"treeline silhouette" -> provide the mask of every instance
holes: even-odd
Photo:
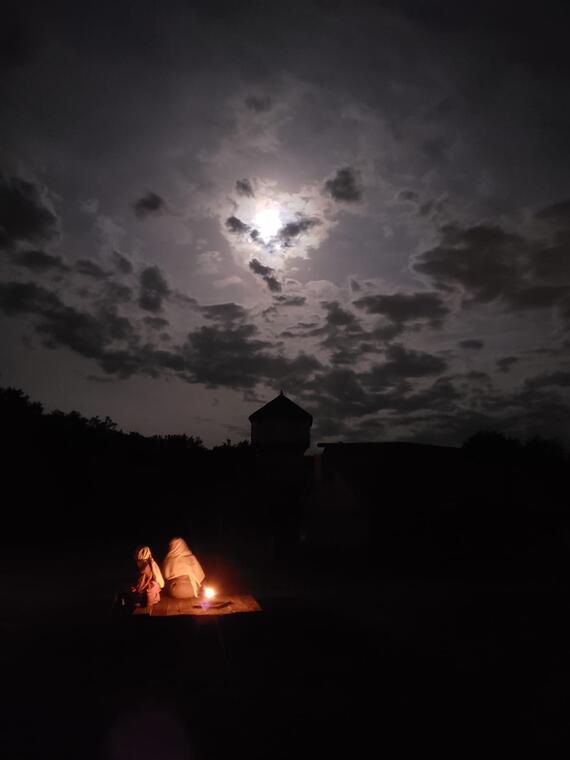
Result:
[[[233,443],[228,439],[223,445],[207,449],[199,437],[184,435],[148,436],[120,431],[112,418],[86,418],[76,411],[65,413],[57,410],[47,414],[40,403],[34,402],[20,389],[3,387],[0,391],[0,414],[3,444],[3,535],[6,540],[19,529],[31,537],[59,540],[75,537],[167,537],[175,533],[189,533],[210,540],[240,515],[243,523],[261,523],[244,491],[244,485],[250,478],[254,459],[248,441]]]
[[[13,543],[20,534],[31,540],[59,542],[78,537],[93,538],[165,539],[178,533],[192,537],[193,546],[213,545],[224,551],[234,537],[254,541],[282,539],[291,545],[300,534],[298,520],[303,511],[305,524],[327,532],[329,504],[315,486],[312,457],[304,458],[303,493],[283,501],[283,485],[268,475],[248,441],[230,442],[208,449],[198,437],[186,435],[147,436],[122,432],[111,418],[87,418],[76,412],[46,411],[19,389],[0,388],[0,417],[4,452],[2,462],[3,542]],[[428,565],[507,564],[520,573],[527,567],[565,575],[570,537],[570,505],[568,485],[568,454],[559,441],[535,437],[524,443],[495,431],[478,431],[458,449],[441,450],[436,447],[415,447],[412,453],[396,444],[390,460],[359,455],[351,463],[341,449],[338,470],[356,500],[356,513],[364,516],[370,528],[366,546],[357,550],[392,566],[423,573]],[[339,548],[345,548],[351,513],[340,514]],[[330,494],[339,493],[333,464]],[[320,541],[316,533],[307,541],[305,551]]]
[[[570,493],[568,487],[569,455],[559,440],[535,436],[524,442],[495,431],[478,431],[465,441],[462,447],[463,464],[458,473],[462,478],[460,490],[463,496],[462,509],[449,516],[446,525],[449,534],[459,537],[454,553],[455,557],[483,566],[487,565],[492,573],[495,568],[515,576],[568,580],[570,541]]]

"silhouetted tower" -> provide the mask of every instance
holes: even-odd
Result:
[[[271,522],[275,554],[286,553],[299,544],[301,532],[302,512],[301,503],[303,495],[306,491],[311,462],[302,455],[310,445],[310,432],[313,420],[312,416],[284,395],[283,390],[279,395],[250,415],[251,429],[251,443],[256,452],[260,491],[258,495],[269,515]]]
[[[251,443],[261,454],[302,455],[310,445],[310,431],[313,420],[312,415],[307,412],[291,400],[281,391],[279,395],[249,416],[251,427]]]

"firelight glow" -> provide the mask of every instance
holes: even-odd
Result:
[[[259,237],[266,243],[274,237],[282,226],[282,221],[278,208],[267,206],[259,210],[253,218],[253,225],[259,232]]]
[[[215,597],[216,596],[216,592],[214,588],[208,586],[204,588],[204,597],[207,599],[211,599]]]

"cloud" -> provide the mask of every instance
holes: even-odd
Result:
[[[129,274],[133,272],[133,267],[130,261],[122,254],[117,251],[113,251],[112,258],[113,258],[113,262],[117,270],[123,274]]]
[[[337,426],[343,425],[342,421],[352,417],[360,417],[370,413],[374,408],[374,402],[371,396],[362,387],[359,376],[353,369],[344,367],[333,367],[320,373],[311,381],[307,382],[302,395],[313,406],[320,433],[327,418],[337,419]]]
[[[140,220],[150,215],[155,215],[164,213],[167,208],[165,201],[157,193],[149,191],[134,203],[133,206],[135,213]]]
[[[233,234],[244,234],[250,231],[250,226],[243,222],[236,216],[232,215],[225,220],[225,225],[229,232]]]
[[[447,292],[458,287],[463,290],[468,301],[480,303],[488,303],[500,297],[512,289],[512,285],[520,280],[520,259],[526,248],[526,243],[519,235],[505,231],[499,226],[479,225],[463,229],[453,225],[447,225],[442,229],[440,244],[420,254],[414,261],[413,268],[418,272],[429,276],[437,287]]]
[[[500,358],[496,361],[496,365],[500,372],[504,373],[508,373],[512,367],[520,361],[520,358],[516,356],[508,356]]]
[[[108,274],[96,263],[90,260],[80,259],[75,263],[75,271],[83,275],[100,280],[107,278]]]
[[[441,229],[441,241],[438,245],[420,254],[413,262],[413,269],[418,273],[429,276],[435,286],[445,292],[459,292],[465,305],[497,303],[506,311],[521,312],[557,307],[564,311],[570,295],[570,230],[550,230],[554,236],[551,240],[539,240],[508,231],[497,225],[481,224],[466,228],[448,224]],[[544,213],[545,219],[562,218],[566,204],[557,204]]]
[[[21,252],[15,257],[14,262],[18,265],[40,274],[50,271],[62,273],[70,270],[69,267],[64,263],[61,257],[49,254],[41,250],[27,250]]]
[[[203,383],[209,387],[225,387],[241,390],[253,389],[259,384],[300,386],[322,367],[315,357],[300,353],[293,357],[273,353],[271,343],[258,337],[258,328],[251,324],[236,325],[223,317],[242,315],[236,304],[221,304],[209,314],[218,316],[224,324],[212,326],[203,326],[189,333],[186,342],[168,351],[148,342],[142,342],[128,319],[109,307],[98,308],[93,314],[63,304],[57,294],[33,283],[0,282],[0,311],[8,316],[28,316],[32,318],[36,332],[43,337],[45,345],[50,348],[65,347],[86,358],[94,360],[105,373],[124,378],[137,374],[145,374],[154,377],[173,373],[188,382]],[[154,317],[146,317],[143,322],[153,329],[162,329],[167,321]]]
[[[255,194],[253,187],[250,180],[246,178],[236,181],[236,189],[237,193],[241,196],[253,198]]]
[[[306,217],[299,215],[297,220],[287,223],[278,231],[277,236],[280,242],[286,247],[290,247],[293,243],[295,239],[305,232],[321,224],[320,219]]]
[[[342,307],[338,302],[334,301],[330,302],[323,302],[322,304],[326,312],[326,321],[328,325],[336,327],[341,327],[353,329],[360,333],[362,330],[360,323],[357,317],[351,312]]]
[[[364,330],[357,316],[342,306],[336,301],[323,301],[322,304],[325,314],[324,324],[308,330],[304,333],[304,337],[320,337],[320,346],[332,352],[330,361],[334,364],[356,364],[368,351],[376,349],[376,344],[372,335]],[[370,345],[363,342],[367,339],[371,339]]]
[[[570,227],[570,200],[564,200],[539,209],[535,214],[535,218],[544,221],[556,224],[561,224]]]
[[[282,306],[287,306],[296,307],[303,306],[306,302],[306,298],[302,296],[281,295],[274,297],[275,302]]]
[[[362,382],[371,389],[378,391],[411,378],[421,378],[436,375],[441,375],[447,368],[447,363],[441,358],[428,353],[408,349],[399,343],[386,347],[386,361],[382,364],[377,364],[369,371],[362,374]]]
[[[547,309],[551,308],[558,302],[564,301],[565,297],[570,296],[570,285],[553,286],[547,285],[538,285],[517,289],[505,294],[505,300],[510,309],[517,311],[527,311],[539,309]]]
[[[24,283],[20,282],[0,282],[0,310],[9,317],[22,314],[39,314],[48,313],[53,309],[58,309],[61,305],[59,297],[43,287],[31,282]]]
[[[0,174],[0,248],[11,249],[19,243],[41,243],[49,241],[57,235],[58,220],[54,213],[47,207],[43,193],[37,186],[21,178]]]
[[[357,308],[364,309],[367,313],[383,315],[396,324],[400,325],[410,322],[426,321],[433,327],[440,327],[444,319],[449,313],[449,308],[445,306],[438,294],[425,292],[418,292],[414,293],[398,293],[389,295],[377,294],[364,296],[352,302]]]
[[[106,280],[102,293],[102,299],[107,302],[110,302],[115,304],[120,303],[125,303],[130,301],[132,297],[132,289],[124,284],[111,281],[112,280]]]
[[[458,344],[461,348],[469,350],[479,350],[483,348],[484,344],[483,340],[477,339],[465,339],[458,342]]]
[[[0,286],[0,310],[9,316],[26,315],[33,318],[36,332],[43,336],[45,345],[51,348],[66,347],[82,356],[102,362],[111,345],[116,341],[132,340],[134,332],[130,321],[110,308],[101,308],[96,315],[65,305],[57,294],[33,283],[3,282]]]
[[[247,314],[246,309],[239,305],[231,302],[204,306],[200,307],[200,310],[207,319],[220,322],[232,322],[243,319]]]
[[[355,171],[349,167],[345,167],[338,170],[336,174],[333,178],[326,181],[324,187],[325,192],[331,196],[336,201],[351,203],[359,201],[362,196],[362,191]]]
[[[147,325],[154,330],[161,330],[169,326],[169,321],[165,319],[160,317],[155,317],[147,316],[143,318],[143,322]]]
[[[525,380],[524,386],[529,389],[534,389],[554,386],[564,388],[570,388],[570,372],[561,370],[556,372],[546,373]]]
[[[530,280],[538,281],[551,286],[570,285],[570,228],[563,233],[559,235],[559,239],[553,244],[538,248],[532,251],[529,256]]]
[[[408,202],[416,204],[419,203],[419,196],[417,192],[410,190],[401,190],[397,196],[397,200],[401,202]]]
[[[246,106],[251,110],[257,113],[263,113],[269,111],[273,107],[273,102],[270,96],[266,95],[262,96],[251,95],[246,97],[244,101]]]
[[[281,284],[275,276],[275,270],[270,267],[262,265],[258,260],[254,258],[249,263],[249,267],[251,271],[260,276],[266,283],[270,291],[275,292],[280,292],[282,288]]]
[[[490,375],[486,372],[478,370],[471,370],[460,377],[464,378],[468,383],[473,384],[485,385],[490,387],[492,385],[492,381]]]
[[[320,369],[321,365],[315,357],[301,353],[292,358],[270,353],[271,344],[256,337],[258,332],[254,325],[248,324],[235,327],[213,327],[203,326],[189,334],[185,352],[192,381],[203,383],[210,387],[228,387],[236,389],[253,389],[259,382],[277,387],[288,384],[300,386],[305,383],[310,375]]]
[[[157,313],[161,311],[163,307],[163,302],[172,293],[165,278],[158,266],[152,266],[146,268],[141,272],[140,277],[139,306],[146,311]]]

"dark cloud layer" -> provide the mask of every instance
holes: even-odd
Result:
[[[269,290],[273,292],[279,292],[282,290],[282,286],[278,279],[276,278],[274,269],[268,266],[263,265],[255,258],[249,262],[249,267],[251,271],[260,276],[261,276],[267,285]]]
[[[282,306],[286,306],[297,307],[303,306],[306,302],[306,298],[304,296],[292,295],[282,295],[280,296],[275,296],[275,302]]]
[[[450,311],[437,293],[417,292],[412,294],[404,293],[399,293],[387,295],[377,294],[364,296],[354,301],[354,305],[370,314],[376,314],[384,316],[396,324],[425,321],[433,327],[440,327],[445,317],[449,314]]]
[[[297,385],[300,388],[310,375],[320,369],[320,363],[316,358],[305,354],[299,354],[291,359],[271,353],[272,344],[257,337],[257,328],[251,324],[230,328],[202,327],[188,335],[188,359],[194,381],[203,383],[210,387],[230,387],[236,389],[253,389],[261,382]]]
[[[469,228],[462,228],[456,225],[447,225],[441,231],[441,243],[421,254],[414,260],[414,269],[421,274],[429,276],[435,286],[445,292],[459,292],[466,307],[496,302],[507,311],[522,312],[558,307],[563,313],[570,298],[570,226],[568,237],[559,230],[551,231],[551,237],[539,239],[508,231],[497,225],[480,224]],[[545,214],[545,219],[560,218],[565,205],[561,204]]]
[[[65,347],[87,358],[95,360],[104,372],[122,377],[140,374],[155,376],[174,372],[187,381],[203,383],[210,387],[224,387],[236,389],[252,389],[261,382],[302,384],[308,376],[321,368],[316,358],[303,354],[290,358],[272,353],[272,344],[259,338],[257,327],[251,324],[214,326],[204,326],[189,333],[187,341],[173,350],[165,350],[139,340],[130,321],[111,309],[102,309],[93,314],[64,305],[58,295],[32,283],[14,283],[0,283],[0,311],[9,316],[26,316],[32,318],[36,331],[50,348]],[[216,314],[226,323],[229,312],[236,316],[235,304],[221,304],[210,314]],[[164,319],[146,318],[145,322],[155,329],[163,326]]]
[[[496,364],[500,372],[504,373],[508,373],[512,367],[520,361],[520,357],[514,356],[507,356],[501,358],[497,360]]]
[[[247,314],[247,310],[238,304],[230,302],[203,306],[200,309],[201,311],[207,319],[224,323],[225,322],[232,322],[244,319]]]
[[[49,254],[42,250],[27,250],[21,252],[14,260],[16,264],[29,270],[40,274],[46,272],[54,272],[61,273],[69,271],[69,267],[65,264],[60,256]]]
[[[301,215],[294,221],[289,222],[286,224],[278,231],[277,236],[281,243],[286,247],[290,247],[300,235],[317,226],[321,223],[319,219],[306,217]]]
[[[10,249],[19,243],[41,243],[51,240],[57,233],[57,219],[54,214],[46,205],[40,189],[32,183],[19,177],[0,174],[0,248]]]
[[[446,362],[441,358],[428,353],[409,349],[399,344],[393,344],[386,349],[386,361],[373,367],[370,371],[363,375],[364,382],[368,387],[377,391],[382,390],[390,385],[414,378],[419,378],[442,374],[447,367]]]
[[[96,280],[103,280],[109,275],[96,263],[87,259],[79,259],[75,265],[75,271],[85,276],[90,277]]]
[[[156,330],[162,330],[169,326],[169,321],[163,318],[159,317],[153,317],[147,316],[143,318],[144,324],[148,325],[151,329]]]
[[[156,313],[162,310],[164,300],[168,298],[171,293],[170,288],[161,270],[156,266],[151,266],[144,269],[140,274],[139,282],[140,284],[139,299],[138,304],[143,310]]]
[[[248,108],[257,113],[263,113],[268,111],[272,109],[273,104],[272,100],[268,95],[259,96],[255,95],[251,95],[246,98],[244,102]]]
[[[355,170],[350,167],[345,167],[338,170],[333,178],[326,181],[324,186],[325,192],[331,196],[335,201],[350,203],[358,202],[362,196],[362,190]]]
[[[244,178],[236,181],[236,190],[239,195],[245,197],[254,197],[255,193],[250,179]]]
[[[131,263],[127,257],[117,251],[113,251],[113,262],[117,270],[123,274],[129,274],[133,272],[133,267]]]
[[[482,349],[484,345],[483,341],[479,339],[462,339],[458,344],[461,348],[469,350],[475,350],[477,351]]]
[[[0,286],[0,311],[9,316],[25,316],[33,318],[36,332],[41,336],[45,345],[51,348],[62,347],[67,348],[86,358],[94,359],[102,363],[110,352],[111,345],[116,341],[130,340],[134,334],[130,321],[112,309],[102,308],[96,315],[65,305],[57,294],[33,283],[3,282]]]
[[[166,204],[163,198],[156,193],[150,191],[137,200],[133,205],[135,213],[139,219],[143,219],[148,216],[160,214],[164,213],[166,210]]]
[[[251,227],[242,221],[237,217],[232,215],[225,220],[225,225],[229,232],[235,234],[244,234],[250,231]]]
[[[314,413],[319,431],[355,437],[403,437],[454,443],[478,428],[499,425],[509,432],[569,430],[570,192],[566,162],[568,135],[568,4],[546,1],[539,9],[521,4],[396,1],[254,3],[251,9],[229,2],[163,4],[149,12],[141,5],[23,3],[0,24],[0,101],[3,105],[0,189],[0,247],[3,251],[0,305],[3,315],[19,317],[6,327],[0,344],[7,353],[22,328],[38,342],[60,350],[57,373],[67,371],[70,350],[111,378],[170,376],[229,392],[210,395],[237,419],[244,412],[230,390],[253,401],[282,383]],[[3,358],[15,384],[31,379],[39,395],[53,401],[53,376],[35,381],[33,355],[22,351]],[[252,221],[267,199],[287,222],[267,241]],[[152,419],[143,403],[125,406],[123,425],[165,425],[162,406]],[[91,402],[100,409],[117,404],[114,385],[96,385]],[[184,405],[181,383],[171,384],[173,399]],[[143,392],[133,379],[133,398]]]
[[[498,226],[480,225],[465,229],[450,225],[441,230],[441,244],[421,254],[414,263],[415,270],[430,277],[438,288],[448,291],[459,286],[465,294],[466,300],[481,303],[488,303],[500,297],[511,290],[513,284],[519,281],[519,261],[524,252],[525,242],[519,235],[507,232]]]

